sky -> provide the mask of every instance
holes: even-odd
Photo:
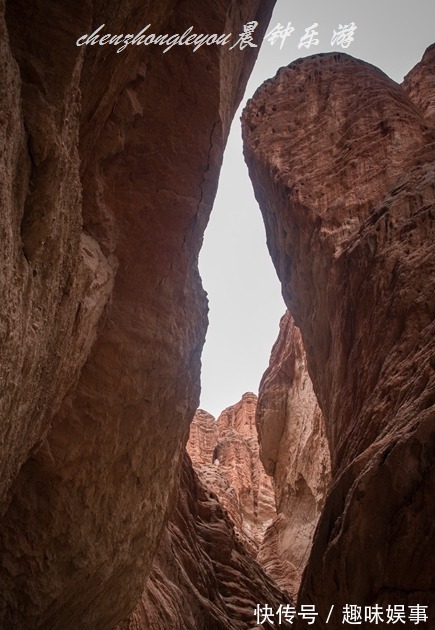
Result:
[[[234,119],[224,157],[217,195],[199,259],[200,272],[209,301],[209,327],[202,357],[202,389],[200,407],[217,416],[223,409],[237,402],[245,391],[257,393],[261,378],[268,365],[271,350],[278,334],[280,317],[284,314],[285,308],[276,274],[267,250],[264,226],[243,158],[240,123],[240,117],[243,107],[263,81],[275,75],[278,69],[301,57],[322,52],[341,51],[374,64],[399,83],[421,58],[426,48],[435,41],[435,0],[365,0],[306,0],[302,2],[278,0],[265,36],[278,24],[295,29],[290,36],[273,44],[266,39],[263,43],[240,107]],[[353,23],[357,26],[348,48],[330,47],[334,29]],[[298,45],[306,29],[315,23],[319,24],[316,28],[319,45],[299,49]]]

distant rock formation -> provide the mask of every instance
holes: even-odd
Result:
[[[195,468],[202,465],[208,466],[214,462],[216,445],[219,437],[219,429],[215,417],[206,411],[198,409],[195,414],[190,426],[189,433],[189,437],[186,447]]]
[[[274,491],[271,479],[265,472],[259,457],[259,449],[255,419],[257,396],[249,392],[244,394],[238,403],[225,409],[219,416],[218,421],[204,411],[199,410],[193,420],[187,448],[195,468],[203,481],[209,489],[215,492],[236,526],[236,530],[241,540],[255,558],[266,529],[276,515]]]
[[[225,409],[216,421],[213,416],[202,410],[198,410],[191,425],[187,450],[202,482],[216,494],[232,520],[239,540],[260,563],[279,586],[296,599],[302,574],[310,553],[313,534],[324,503],[330,480],[330,458],[324,430],[324,423],[307,370],[306,360],[299,332],[288,313],[282,318],[279,337],[272,351],[269,367],[262,379],[259,397],[248,391],[238,403]]]
[[[332,485],[314,537],[313,548],[303,580],[299,602],[315,605],[320,615],[315,628],[327,629],[326,619],[333,603],[338,616],[346,604],[411,606],[417,604],[429,606],[433,618],[419,627],[432,629],[435,598],[434,552],[435,544],[435,354],[435,130],[433,124],[435,96],[435,45],[400,86],[369,64],[338,53],[319,55],[295,61],[259,89],[244,111],[243,122],[245,154],[254,188],[264,216],[269,248],[280,279],[286,304],[302,334],[309,372],[324,417],[332,464]]]
[[[330,459],[323,418],[316,399],[308,372],[300,333],[288,312],[281,319],[279,336],[272,350],[269,366],[261,381],[256,416],[260,445],[260,456],[266,470],[274,479],[277,516],[266,532],[257,558],[279,585],[286,590],[296,599],[303,571],[308,560],[313,536],[330,485]]]

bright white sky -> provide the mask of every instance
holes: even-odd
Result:
[[[435,41],[435,0],[306,0],[302,1],[278,0],[266,34],[279,22],[286,27],[289,21],[295,30],[285,41],[281,49],[279,40],[273,45],[264,41],[241,107],[234,120],[226,151],[216,199],[200,256],[200,271],[209,299],[209,328],[202,358],[202,392],[200,406],[216,416],[226,407],[237,402],[245,391],[257,392],[262,375],[268,365],[271,348],[277,336],[279,321],[285,310],[277,277],[267,250],[261,213],[256,202],[243,158],[239,117],[246,101],[264,80],[273,76],[279,68],[302,56],[339,50],[376,65],[397,82],[401,82],[404,76],[421,58],[426,48]],[[354,40],[346,50],[329,45],[334,29],[353,22],[357,25]],[[314,22],[318,23],[318,45],[298,50],[299,39]]]

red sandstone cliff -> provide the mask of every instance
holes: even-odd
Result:
[[[330,483],[330,459],[323,418],[308,373],[300,332],[287,311],[280,323],[280,333],[272,351],[269,366],[263,377],[260,387],[256,418],[259,434],[261,460],[266,470],[274,479],[277,516],[266,532],[257,558],[272,577],[296,599],[302,575],[310,553],[313,534],[322,509]]]
[[[332,487],[319,522],[299,601],[315,604],[320,615],[316,628],[327,628],[326,617],[333,603],[339,613],[334,622],[338,628],[341,609],[347,604],[374,605],[430,605],[432,619],[419,627],[432,628],[435,597],[435,573],[433,569],[435,484],[435,367],[434,350],[435,328],[435,134],[433,124],[435,45],[400,87],[374,67],[343,54],[319,55],[294,62],[259,89],[244,114],[245,153],[256,195],[263,212],[270,251],[281,281],[286,302],[302,334],[310,375],[324,417],[332,462]]]
[[[258,48],[230,51],[228,47],[206,46],[195,52],[183,46],[164,55],[159,47],[130,46],[118,55],[111,46],[76,47],[77,38],[104,23],[110,33],[136,32],[149,22],[157,33],[176,33],[192,24],[199,33],[240,32],[242,24],[254,19],[260,22],[256,35],[261,42],[274,0],[220,0],[212,5],[185,0],[68,3],[43,0],[0,2],[0,116],[1,120],[0,191],[0,307],[1,311],[0,420],[0,626],[11,628],[110,628],[129,613],[141,592],[169,512],[173,506],[182,450],[189,423],[198,404],[200,357],[206,326],[206,300],[197,271],[197,256],[215,194],[220,166],[231,119],[239,102]]]
[[[185,448],[192,460],[194,467],[203,465],[207,466],[215,462],[215,450],[219,436],[219,428],[213,415],[201,409],[198,409],[189,427],[189,438]]]
[[[259,399],[252,393],[246,393],[238,403],[224,410],[217,420],[202,409],[197,412],[191,425],[187,449],[201,481],[216,495],[234,523],[238,539],[260,563],[279,586],[296,598],[302,574],[310,552],[313,533],[323,506],[330,479],[330,458],[324,430],[324,422],[308,374],[300,333],[287,312],[281,321],[279,337],[272,351],[269,368],[264,375],[260,387]]]
[[[202,411],[197,412],[192,423],[187,448],[195,468],[203,481],[209,489],[216,493],[235,525],[240,539],[253,556],[256,556],[266,530],[276,514],[274,492],[271,480],[265,472],[259,457],[259,449],[255,417],[258,396],[250,392],[244,394],[239,402],[223,411],[216,421],[208,414]]]
[[[184,459],[177,505],[166,527],[148,580],[141,598],[130,617],[119,626],[119,630],[162,630],[169,628],[176,630],[200,630],[249,629],[257,626],[254,611],[258,605],[269,605],[274,612],[282,605],[291,604],[288,595],[281,590],[255,559],[266,528],[276,514],[273,487],[260,462],[255,416],[258,396],[247,392],[238,403],[224,410],[217,420],[203,409],[197,411],[192,422]],[[275,627],[268,622],[261,627]],[[284,622],[282,627],[292,627]]]
[[[245,630],[257,628],[275,628],[275,624],[267,623],[257,626],[254,612],[257,606],[267,604],[275,612],[281,606],[291,603],[286,594],[280,590],[259,564],[246,549],[218,498],[193,470],[190,458],[186,455],[183,463],[178,502],[163,535],[146,587],[138,604],[129,619],[121,624],[117,630],[229,630]],[[293,627],[283,620],[281,627],[289,628]]]

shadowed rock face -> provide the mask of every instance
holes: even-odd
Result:
[[[367,604],[435,604],[435,574],[433,569],[435,485],[435,361],[434,357],[435,269],[435,136],[433,124],[435,49],[433,45],[400,87],[376,68],[343,54],[320,55],[297,61],[281,71],[259,89],[244,114],[245,153],[256,194],[263,212],[270,251],[281,280],[286,303],[302,333],[311,379],[325,419],[332,460],[333,482],[316,534],[299,601],[315,603],[320,613],[319,627],[323,628],[331,603],[340,609],[347,603]]]
[[[227,133],[258,49],[207,46],[193,54],[191,48],[179,47],[164,54],[159,46],[130,46],[118,55],[112,46],[76,47],[76,38],[104,23],[109,33],[137,32],[149,22],[156,33],[180,33],[192,24],[198,33],[239,33],[243,24],[257,18],[259,41],[268,22],[274,0],[221,1],[201,6],[190,0],[138,1],[81,3],[13,0],[0,4],[0,133],[1,257],[0,476],[0,624],[4,627],[49,628],[110,628],[129,613],[140,594],[169,510],[173,505],[181,454],[189,422],[198,404],[200,356],[207,323],[206,300],[197,271],[197,257],[215,193]]]
[[[256,414],[260,445],[260,456],[266,470],[274,478],[277,516],[266,532],[257,558],[279,585],[287,590],[293,598],[297,597],[302,574],[310,553],[313,534],[323,506],[330,481],[330,460],[323,417],[318,405],[307,369],[306,358],[302,343],[300,332],[295,326],[290,315],[287,311],[281,320],[279,336],[272,350],[269,366],[262,378]]]
[[[259,628],[254,613],[257,606],[267,604],[275,611],[282,605],[291,604],[288,596],[279,589],[241,542],[232,522],[217,497],[203,481],[201,473],[195,473],[187,453],[183,462],[178,502],[162,537],[149,579],[139,602],[129,619],[120,624],[118,630],[244,630]],[[272,629],[277,626],[266,622],[260,627]],[[283,621],[281,628],[292,628],[290,624]]]

